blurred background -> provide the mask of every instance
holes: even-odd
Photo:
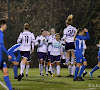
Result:
[[[28,22],[30,25],[30,31],[34,33],[35,37],[40,34],[40,32],[42,28],[46,28],[49,32],[51,28],[55,28],[56,32],[59,32],[61,36],[63,35],[63,31],[66,26],[65,24],[65,20],[66,20],[68,15],[71,14],[73,14],[73,26],[75,26],[77,28],[82,28],[86,27],[89,31],[90,36],[90,40],[86,41],[87,46],[86,55],[85,55],[88,62],[88,64],[87,68],[90,68],[95,66],[96,65],[98,61],[97,57],[98,53],[98,49],[96,46],[97,43],[99,43],[100,33],[100,0],[0,0],[0,19],[6,19],[8,27],[6,32],[5,33],[5,45],[8,50],[12,45],[16,44],[17,40],[18,37],[21,31],[23,31],[23,27],[24,23]],[[32,56],[31,67],[38,67],[38,59],[36,51],[36,47],[35,50],[35,52],[30,56]],[[4,53],[5,57],[3,58],[6,60],[8,67],[11,67],[11,64],[8,62],[7,57]]]

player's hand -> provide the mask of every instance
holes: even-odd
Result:
[[[33,48],[31,52],[32,52],[33,54],[34,50]]]
[[[88,32],[88,29],[84,28],[84,32]]]
[[[42,40],[38,40],[39,44],[41,41]]]
[[[43,42],[45,42],[45,39],[43,39]]]
[[[99,55],[97,58],[99,59]]]
[[[61,55],[63,55],[63,52],[61,52]]]
[[[8,56],[9,60],[12,60],[12,58],[9,54]]]

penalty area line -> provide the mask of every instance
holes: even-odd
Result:
[[[4,83],[0,81],[0,85],[3,85],[1,86],[7,90],[9,90],[7,86],[4,84],[2,84]]]

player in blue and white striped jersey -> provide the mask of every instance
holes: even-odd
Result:
[[[76,34],[75,43],[75,50],[76,62],[76,66],[75,73],[73,81],[80,81],[78,80],[84,81],[84,80],[81,76],[84,70],[87,65],[87,62],[85,58],[82,53],[83,51],[83,40],[88,40],[89,38],[89,34],[87,29],[85,28],[83,29],[79,29]],[[78,73],[79,69],[82,62],[83,62],[83,65],[78,76]],[[86,32],[86,36],[82,36],[85,34]]]
[[[17,79],[18,79],[17,73],[18,69],[17,71],[17,66],[19,65],[20,57],[21,59],[20,51],[18,49],[21,44],[16,44],[14,45],[9,49],[8,50],[9,55],[13,56],[12,57],[12,59],[8,61],[11,62],[14,64],[13,68],[14,74],[14,78]],[[14,55],[17,54],[17,57]]]
[[[89,73],[91,78],[93,77],[93,73],[97,70],[100,69],[100,41],[99,39],[99,44],[97,44],[97,47],[99,48],[98,55],[97,59],[98,57],[98,63]],[[99,75],[98,77],[100,77]]]

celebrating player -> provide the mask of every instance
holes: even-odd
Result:
[[[20,33],[19,37],[18,38],[17,43],[21,43],[20,47],[19,46],[20,53],[22,57],[22,62],[21,66],[20,75],[18,77],[18,81],[22,80],[21,79],[22,74],[25,68],[25,65],[28,59],[30,60],[30,55],[31,47],[31,43],[35,43],[35,39],[34,34],[29,31],[29,25],[30,24],[26,23],[24,25],[24,31]],[[35,49],[32,49],[32,53],[34,50]],[[22,41],[23,42],[21,42],[21,41]]]
[[[44,67],[43,66],[45,61],[45,65],[46,69],[45,67],[46,71],[46,76],[48,76],[48,68],[47,63],[49,62],[46,62],[47,52],[47,45],[48,45],[46,37],[46,32],[43,28],[41,31],[41,35],[37,36],[35,45],[39,46],[38,47],[37,52],[39,59],[39,66],[40,72],[40,76],[44,76],[43,73],[43,69]]]
[[[56,69],[57,71],[56,76],[61,77],[59,74],[60,74],[60,67],[61,53],[61,48],[62,42],[60,41],[60,37],[59,33],[56,33],[55,38],[56,39],[54,39],[48,43],[51,44],[52,47],[50,53],[51,57],[50,55],[51,61],[52,69],[52,73],[53,77],[55,73],[54,70],[54,63],[56,63],[57,67],[56,65]]]
[[[50,45],[48,45],[48,58],[50,62],[50,63],[49,67],[50,65],[49,70],[48,72],[51,74],[49,75],[52,75],[51,70],[52,67],[51,66],[50,53],[52,46]],[[48,42],[53,40],[54,38],[55,40],[55,29],[53,27],[51,30],[51,35],[49,37]]]
[[[66,27],[67,26],[64,30],[63,40],[64,38],[66,41],[65,50],[66,48],[66,61],[69,65],[68,66],[69,69],[71,73],[72,74],[67,77],[72,77],[74,73],[75,67],[74,63],[75,59],[74,50],[75,49],[74,40],[75,32],[77,31],[75,27],[72,26],[73,21],[72,18],[73,20],[73,15],[69,15],[65,23],[66,23]],[[71,52],[71,66],[69,63],[70,57],[70,50]]]

